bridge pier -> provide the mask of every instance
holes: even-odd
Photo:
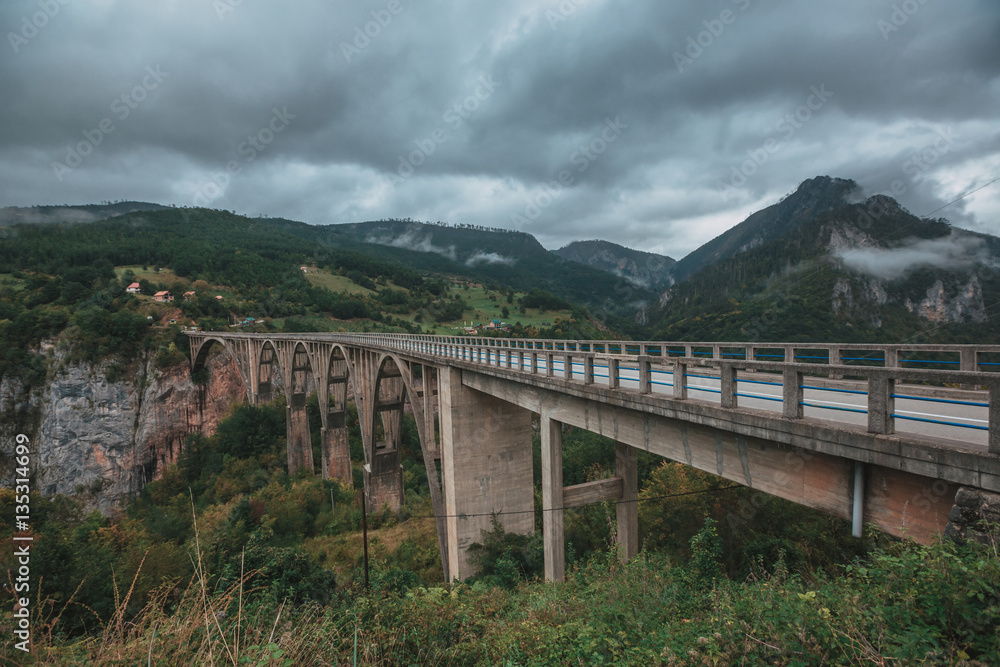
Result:
[[[623,563],[637,556],[639,550],[638,529],[638,495],[637,450],[622,442],[616,442],[616,476],[622,479],[622,494],[617,503],[616,515],[619,556]]]
[[[563,479],[562,434],[562,424],[543,412],[541,416],[541,465],[543,504],[543,529],[544,573],[546,579],[552,581],[563,581],[565,576],[565,555]]]
[[[291,395],[290,401],[286,407],[286,435],[288,470],[289,475],[294,475],[299,469],[305,469],[311,473],[314,469],[314,464],[310,431],[306,406],[306,395],[302,393],[296,393]]]
[[[491,528],[491,513],[499,513],[497,519],[508,533],[530,533],[534,531],[534,504],[532,446],[532,412],[464,386],[461,369],[445,366],[439,370],[439,384],[442,480],[446,520],[448,572],[452,579],[464,579],[475,573],[467,555],[467,548],[473,543],[481,541],[481,532]]]
[[[323,479],[335,479],[349,484],[353,483],[348,434],[348,430],[344,423],[344,413],[328,414],[327,425],[321,429],[321,471]]]
[[[348,385],[347,359],[339,358],[328,362],[325,382],[318,387],[318,394],[323,422],[321,433],[321,473],[323,479],[335,479],[353,486],[353,477],[346,417]]]
[[[637,450],[623,442],[616,442],[616,466],[615,477],[567,487],[563,487],[562,423],[554,419],[543,409],[541,416],[541,461],[542,465],[544,574],[546,579],[552,581],[563,581],[565,577],[565,550],[564,509],[606,500],[616,500],[617,546],[621,561],[626,562],[638,554],[638,507]]]
[[[378,448],[370,464],[365,464],[364,469],[365,492],[369,502],[369,511],[380,511],[382,507],[387,505],[391,511],[398,511],[402,505],[404,497],[403,488],[402,470],[399,460],[399,453],[397,449]]]

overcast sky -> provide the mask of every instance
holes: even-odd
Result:
[[[214,207],[323,224],[397,217],[522,229],[552,249],[574,240],[601,238],[679,258],[817,174],[855,179],[870,193],[891,192],[915,214],[925,214],[1000,175],[1000,4],[995,0],[767,0],[717,0],[694,2],[599,0],[460,2],[453,0],[375,0],[370,2],[238,0],[3,0],[0,4],[0,118],[0,205],[75,204],[125,199]],[[1000,182],[936,214],[968,228],[1000,234]]]

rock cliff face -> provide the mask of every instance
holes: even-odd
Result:
[[[941,280],[937,280],[927,291],[927,297],[918,304],[914,304],[908,300],[905,305],[912,312],[916,312],[923,317],[937,323],[960,322],[983,322],[987,320],[981,285],[977,277],[973,276],[966,285],[959,287],[954,294],[949,294]]]
[[[140,446],[142,458],[139,462],[143,472],[142,484],[156,477],[164,465],[175,462],[185,439],[189,434],[197,432],[207,435],[214,433],[219,422],[229,411],[234,402],[240,401],[246,394],[240,374],[226,354],[216,354],[209,359],[207,381],[201,385],[194,385],[186,365],[169,368],[152,379],[144,392],[134,439]]]
[[[29,425],[35,464],[36,487],[43,495],[78,494],[89,504],[107,513],[117,508],[159,474],[165,464],[175,462],[185,438],[191,433],[212,434],[220,420],[245,393],[238,371],[225,355],[216,355],[208,362],[207,380],[201,385],[193,384],[186,364],[157,371],[151,361],[136,364],[137,374],[112,382],[106,378],[103,367],[83,364],[62,364],[59,352],[52,356],[54,370],[43,388],[26,394],[14,381],[0,383],[0,412],[5,415],[17,412],[39,415],[35,425]]]

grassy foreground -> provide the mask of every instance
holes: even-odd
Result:
[[[918,664],[997,665],[1000,661],[1000,559],[995,546],[940,544],[927,548],[905,543],[890,544],[834,575],[790,575],[781,561],[758,568],[743,582],[722,577],[711,524],[692,543],[692,559],[683,566],[674,565],[663,555],[644,553],[623,567],[611,553],[600,553],[570,571],[564,584],[522,583],[509,587],[480,583],[443,588],[398,588],[377,570],[368,593],[357,587],[340,590],[326,606],[266,602],[252,606],[241,604],[254,584],[254,573],[246,573],[225,591],[206,590],[199,569],[179,601],[157,596],[132,620],[116,613],[98,635],[70,641],[46,634],[46,623],[35,629],[36,642],[31,656],[18,655],[6,641],[5,658],[13,664],[76,665],[348,665],[536,665],[573,664],[692,665],[907,665]],[[4,611],[4,638],[11,637],[11,613]]]

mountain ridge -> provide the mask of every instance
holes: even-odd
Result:
[[[678,261],[668,256],[633,249],[608,241],[596,239],[584,241],[575,241],[551,252],[567,260],[578,262],[618,275],[640,287],[657,288],[668,287],[673,284],[672,269]]]

